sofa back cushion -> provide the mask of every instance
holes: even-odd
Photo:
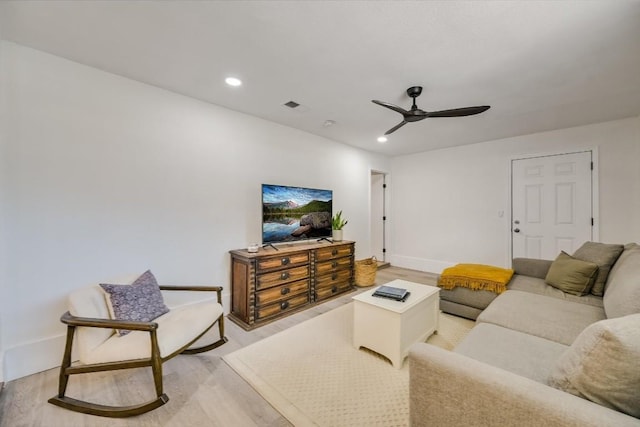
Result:
[[[547,260],[528,258],[514,258],[512,261],[512,268],[515,274],[520,275],[528,276],[541,279],[545,279],[547,273],[553,261],[551,260]]]
[[[81,317],[104,319],[111,319],[104,292],[98,283],[86,287],[78,289],[69,294],[68,301],[69,312],[74,316]],[[85,360],[90,352],[111,337],[114,333],[114,329],[100,328],[77,327],[74,346],[78,349],[78,355],[81,361]],[[118,283],[132,283],[139,275],[133,275],[114,280]]]
[[[558,360],[549,377],[547,383],[553,387],[636,417],[640,417],[640,371],[638,363],[640,359],[640,313],[628,316],[596,322],[585,329]]]
[[[624,249],[623,245],[619,244],[608,244],[596,242],[585,242],[573,255],[574,258],[585,261],[591,262],[597,264],[599,268],[598,273],[590,293],[599,296],[603,296],[605,283],[612,267]]]
[[[610,271],[609,275],[605,284],[604,292],[606,292],[609,287],[611,282],[615,281],[616,273],[621,265],[624,265],[625,261],[624,260],[635,250],[640,249],[640,245],[636,243],[628,243],[624,245],[624,249],[616,262],[612,267]]]
[[[628,246],[613,267],[603,300],[604,309],[608,318],[620,317],[630,314],[640,313],[640,246],[634,244]]]
[[[595,263],[579,260],[574,258],[562,251],[550,266],[545,279],[546,283],[567,293],[579,296],[589,294],[591,288],[597,276],[599,267]]]

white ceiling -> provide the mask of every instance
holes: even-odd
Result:
[[[358,1],[220,1],[54,1],[4,2],[0,3],[0,34],[2,38],[185,95],[368,150],[393,156],[640,115],[640,1],[605,0],[601,1]],[[374,98],[408,108],[411,103],[404,90],[416,84],[425,87],[417,105],[427,111],[487,104],[493,108],[481,115],[459,118],[433,118],[408,124],[390,136],[386,145],[376,142],[377,137],[402,120],[399,114],[371,103]],[[245,81],[241,88],[229,88],[222,81],[231,74]],[[291,110],[281,105],[292,100],[304,105],[303,111]],[[325,120],[335,120],[333,127],[322,127]]]

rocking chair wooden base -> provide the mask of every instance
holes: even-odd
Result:
[[[77,412],[98,416],[118,418],[140,415],[160,407],[169,401],[169,397],[163,392],[162,367],[163,363],[179,354],[195,354],[209,351],[222,345],[228,341],[224,334],[224,318],[223,313],[211,324],[204,330],[176,351],[164,357],[160,357],[157,332],[159,323],[151,322],[118,321],[106,319],[79,317],[74,316],[67,312],[61,317],[61,321],[67,325],[67,333],[65,350],[60,370],[58,394],[47,401],[51,404]],[[109,406],[85,401],[66,396],[65,394],[70,375],[142,367],[151,367],[153,375],[157,397],[149,402],[130,406]],[[126,329],[134,331],[149,331],[151,350],[151,354],[149,358],[71,366],[71,355],[75,333],[77,327],[84,327]],[[210,344],[195,348],[188,348],[213,327],[217,321],[220,339]],[[221,303],[221,287],[188,287],[160,286],[160,290],[168,290],[213,291],[217,292],[217,301]]]
[[[57,406],[77,412],[106,417],[126,417],[138,415],[148,412],[165,404],[170,398],[164,393],[154,400],[146,403],[138,405],[117,407],[113,406],[101,405],[79,400],[66,396],[61,397],[57,396],[50,398],[48,402]]]

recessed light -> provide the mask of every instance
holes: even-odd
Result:
[[[240,79],[233,77],[228,77],[225,79],[225,83],[230,86],[237,87],[242,85],[242,81]]]
[[[377,141],[380,143],[386,143],[388,141],[387,137],[383,136],[381,136],[377,138]]]
[[[333,120],[327,120],[323,123],[323,127],[329,127],[333,126],[336,122]]]

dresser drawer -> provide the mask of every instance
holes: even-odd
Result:
[[[283,285],[262,290],[256,293],[256,306],[263,306],[290,298],[293,296],[303,293],[307,294],[309,290],[309,279],[305,279],[299,281],[291,282]]]
[[[353,254],[353,245],[340,245],[342,246],[329,247],[317,249],[316,254],[316,261],[322,261],[329,260],[337,258],[349,256]]]
[[[290,298],[277,303],[272,304],[256,309],[256,319],[261,320],[287,312],[303,306],[309,304],[309,295],[305,293]]]
[[[308,264],[309,260],[309,251],[305,251],[279,256],[260,258],[257,262],[257,271],[258,273],[279,268],[296,266]]]
[[[259,290],[272,287],[277,286],[294,281],[309,278],[309,270],[308,265],[303,265],[305,266],[296,267],[258,275],[256,281],[256,290]]]
[[[315,293],[315,300],[319,301],[350,290],[352,288],[350,280],[340,281],[341,282],[330,283],[326,285],[321,287],[317,287]]]
[[[320,275],[332,272],[335,270],[341,269],[350,268],[352,264],[352,257],[344,257],[336,259],[327,261],[319,262],[316,265],[316,275]]]
[[[331,273],[319,276],[316,279],[316,285],[315,283],[316,288],[324,287],[329,286],[336,283],[345,281],[350,279],[352,275],[352,271],[349,269],[342,269],[344,270],[339,270]]]

